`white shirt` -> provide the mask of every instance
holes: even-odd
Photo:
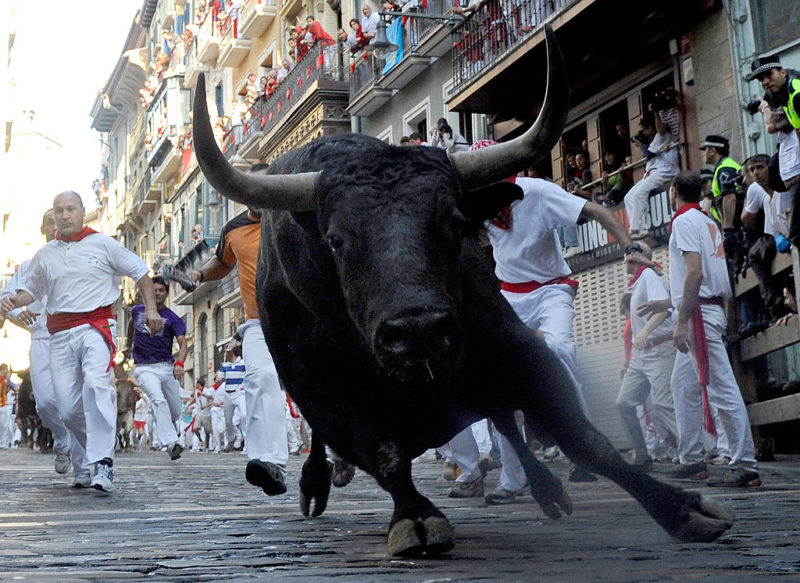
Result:
[[[66,242],[54,239],[39,250],[31,261],[28,276],[19,289],[27,291],[38,300],[46,296],[46,314],[88,312],[103,306],[109,306],[120,296],[119,277],[126,275],[136,281],[148,274],[149,269],[142,259],[108,236],[94,232],[78,242]]]
[[[779,144],[779,170],[782,180],[786,181],[800,174],[800,141],[794,128],[792,128],[787,131],[779,131],[777,134],[777,141]]]
[[[646,171],[657,171],[661,174],[667,177],[673,177],[679,173],[680,169],[680,164],[678,148],[665,149],[672,143],[672,136],[668,131],[663,134],[656,133],[651,143],[647,147],[649,151],[656,155],[646,162]]]
[[[511,283],[521,283],[535,281],[542,283],[553,279],[571,275],[571,270],[563,257],[559,240],[555,228],[575,225],[587,201],[567,192],[555,184],[539,178],[516,178],[516,184],[523,189],[524,198],[511,204],[511,229],[505,230],[487,222],[487,228],[496,263],[495,273],[500,280]]]
[[[631,289],[631,327],[634,340],[642,330],[649,319],[638,315],[638,309],[644,302],[668,299],[669,293],[663,279],[652,268],[645,268],[637,279]],[[648,340],[655,341],[668,337],[672,338],[674,327],[674,311],[671,316],[654,329],[648,336]]]
[[[715,221],[696,209],[692,209],[677,217],[673,222],[672,231],[669,241],[669,276],[672,305],[677,309],[681,303],[686,269],[683,257],[683,252],[699,252],[701,259],[702,279],[698,297],[703,298],[720,297],[724,300],[730,298],[732,294],[727,269],[721,233]]]
[[[376,12],[372,12],[369,17],[364,16],[361,20],[361,25],[363,35],[373,34],[377,34],[377,28],[379,17]],[[373,38],[371,41],[375,40]]]
[[[149,407],[144,399],[138,399],[135,405],[134,421],[146,421]]]
[[[211,409],[210,404],[214,398],[214,390],[205,386],[199,394],[195,393],[194,414],[198,417],[211,417]]]
[[[786,196],[787,193],[773,192],[771,197],[760,184],[754,182],[749,186],[744,207],[744,211],[754,215],[763,208],[765,215],[764,233],[771,235],[781,234],[788,237],[792,204],[791,196]]]
[[[46,297],[41,301],[37,300],[27,306],[28,311],[39,314],[37,320],[32,324],[26,327],[34,339],[45,339],[51,337],[46,326],[46,316],[45,311]],[[21,264],[3,292],[0,297],[15,294],[20,287],[20,283],[25,281],[30,268],[31,259],[25,261]],[[9,316],[16,318],[23,311],[20,307],[9,312]]]

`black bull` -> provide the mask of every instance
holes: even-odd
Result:
[[[512,442],[530,481],[533,497],[552,519],[572,512],[572,504],[561,484],[525,447],[510,417],[518,408],[551,436],[573,461],[623,486],[668,533],[687,541],[713,541],[733,524],[726,510],[695,493],[688,493],[635,472],[582,414],[573,384],[556,356],[519,319],[499,293],[488,261],[478,243],[474,228],[521,194],[514,184],[490,185],[530,164],[549,151],[559,137],[566,117],[567,88],[563,60],[548,28],[548,87],[536,124],[521,137],[506,144],[450,157],[436,148],[398,148],[359,134],[320,139],[275,161],[264,176],[240,172],[228,164],[214,142],[205,102],[205,79],[199,79],[194,106],[194,141],[199,164],[208,180],[224,195],[254,207],[263,208],[257,290],[262,326],[282,382],[313,428],[313,445],[300,480],[302,512],[320,515],[327,504],[330,482],[322,442],[371,475],[392,496],[395,506],[388,534],[389,553],[402,555],[437,554],[454,546],[453,529],[442,513],[413,486],[410,461],[428,448],[440,445],[474,421],[488,416]]]

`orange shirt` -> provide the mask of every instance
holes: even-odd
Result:
[[[258,254],[260,239],[260,220],[251,219],[247,210],[245,210],[227,223],[223,228],[216,252],[217,259],[229,266],[238,265],[238,278],[246,319],[258,319],[258,306],[256,300],[255,285]]]

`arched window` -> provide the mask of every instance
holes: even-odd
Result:
[[[217,307],[214,313],[213,319],[214,321],[215,338],[215,342],[218,343],[226,338],[224,323],[224,311],[221,307]]]

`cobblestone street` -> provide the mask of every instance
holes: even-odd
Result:
[[[795,581],[800,575],[800,459],[787,457],[761,467],[764,486],[749,491],[714,489],[690,483],[734,511],[738,523],[714,544],[685,544],[670,539],[627,494],[605,479],[593,484],[566,484],[576,506],[573,516],[556,522],[545,518],[531,499],[512,505],[487,507],[481,498],[462,501],[446,498],[450,484],[441,477],[441,462],[421,461],[415,464],[416,485],[444,511],[456,529],[457,547],[441,559],[396,559],[385,556],[385,533],[391,512],[390,498],[362,471],[345,490],[334,489],[325,515],[307,520],[299,512],[297,480],[304,456],[290,459],[288,494],[270,499],[243,481],[245,457],[239,454],[188,453],[172,464],[164,453],[118,454],[115,470],[116,491],[111,496],[70,488],[70,481],[52,472],[52,456],[26,450],[4,450],[0,452],[0,485],[4,494],[0,580],[93,581],[154,579],[180,581],[282,580],[303,581],[624,581],[759,581],[781,576]],[[568,463],[556,461],[549,466],[565,481]],[[495,485],[499,475],[496,470],[487,477],[487,490]]]

